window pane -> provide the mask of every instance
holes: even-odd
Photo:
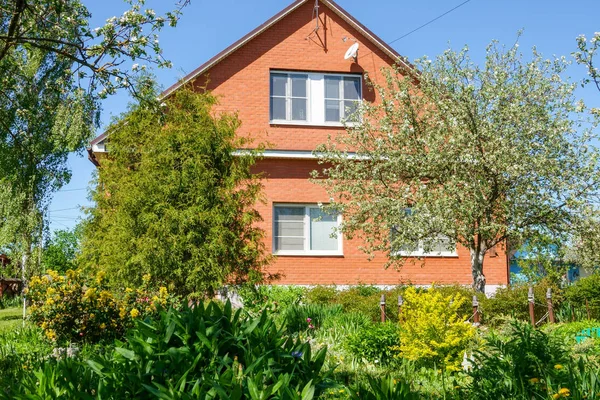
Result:
[[[355,113],[358,107],[358,101],[344,101],[344,114],[346,119],[347,119],[354,113]]]
[[[303,221],[298,222],[294,221],[281,221],[276,223],[275,230],[276,236],[295,237],[304,237],[304,225]]]
[[[275,209],[275,221],[303,221],[305,212],[303,207],[285,207],[277,206]]]
[[[356,100],[360,99],[360,78],[352,78],[344,77],[344,99],[351,99]]]
[[[305,211],[304,207],[276,207],[274,212],[275,226],[274,232],[275,240],[275,250],[304,250],[304,217]]]
[[[327,98],[338,99],[340,98],[339,87],[341,78],[339,77],[334,77],[326,76],[325,79],[325,97]]]
[[[297,238],[277,237],[275,241],[275,251],[283,250],[287,250],[304,251],[304,238]]]
[[[325,103],[325,120],[328,121],[339,122],[340,120],[340,111],[339,107],[340,105],[339,101],[335,100],[326,100]]]
[[[307,97],[307,81],[308,77],[305,75],[291,75],[292,85],[292,97]]]
[[[432,242],[427,244],[430,249],[430,253],[437,254],[444,252],[450,252],[455,250],[451,245],[449,238],[442,236],[440,236],[430,241]]]
[[[304,121],[307,120],[307,115],[306,111],[307,105],[307,101],[304,99],[294,99],[296,98],[292,99],[292,120],[300,120]]]
[[[325,250],[334,251],[338,250],[338,239],[330,237],[334,230],[338,225],[336,215],[327,214],[318,208],[310,208],[310,215],[311,220],[310,225],[310,246],[311,250]]]
[[[278,96],[286,96],[286,91],[287,83],[288,79],[287,74],[271,74],[271,95]]]
[[[271,98],[271,119],[274,120],[285,120],[286,118],[286,99],[284,98]]]

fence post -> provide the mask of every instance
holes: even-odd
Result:
[[[589,321],[591,318],[591,317],[589,305],[588,299],[586,297],[585,304],[586,304],[587,318]]]
[[[535,326],[535,322],[534,305],[534,292],[532,287],[529,287],[528,295],[529,311],[532,326],[536,327]]]
[[[386,320],[385,313],[385,307],[386,303],[385,294],[383,294],[382,293],[380,302],[381,316],[381,320],[382,324]]]
[[[552,297],[552,293],[551,288],[548,288],[547,291],[546,296],[547,300],[548,314],[549,322],[551,323],[555,323],[555,318],[553,308]]]
[[[480,317],[478,309],[479,305],[478,299],[476,295],[473,295],[472,303],[473,309],[473,323],[477,325],[477,327],[480,323]]]
[[[398,295],[398,316],[400,316],[402,306],[404,301],[402,295]]]

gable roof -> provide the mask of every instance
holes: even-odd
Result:
[[[237,50],[258,36],[310,0],[295,0],[295,1],[265,22],[219,53],[161,93],[160,98],[164,99],[181,87],[204,73]],[[415,69],[407,60],[386,43],[377,36],[336,3],[332,0],[318,0],[326,6],[375,45],[393,60],[397,60],[404,67],[410,69]],[[88,150],[90,160],[96,164],[96,161],[92,154],[99,144],[108,137],[108,132],[104,132],[90,142],[90,146]]]
[[[178,82],[172,85],[161,94],[161,98],[167,97],[182,86],[198,77],[231,54],[262,33],[310,0],[297,0],[262,24],[237,41],[191,72]],[[414,68],[408,61],[391,47],[332,0],[319,0],[336,14],[368,39],[387,55],[394,60],[398,60],[403,66],[411,69]]]

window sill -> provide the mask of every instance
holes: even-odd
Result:
[[[341,128],[350,127],[354,127],[358,125],[356,122],[350,122],[345,124],[341,123],[332,122],[322,123],[315,123],[303,121],[297,121],[275,120],[271,120],[269,125],[276,126],[280,125],[291,126],[295,126],[324,127]]]
[[[392,253],[391,256],[396,256],[409,258],[419,258],[417,257],[424,258],[458,258],[458,254],[456,252],[436,253],[412,253],[400,252],[398,253]]]
[[[312,257],[343,257],[343,253],[337,252],[316,252],[296,251],[282,251],[278,252],[273,252],[273,255],[280,257],[281,256],[291,256]]]

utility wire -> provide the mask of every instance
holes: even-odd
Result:
[[[405,34],[398,38],[393,40],[387,43],[390,44],[390,45],[395,42],[400,40],[425,27],[441,18],[457,9],[466,4],[470,2],[472,0],[467,0],[462,3],[449,10],[433,19],[420,26]]]
[[[71,210],[80,209],[81,207],[77,206],[79,207],[74,207],[62,209],[53,210],[49,210],[49,212],[55,212]]]
[[[464,5],[470,2],[472,0],[466,0],[453,8],[449,10],[429,21],[416,28],[405,34],[387,43],[389,45],[398,41],[412,34],[434,22],[452,12]],[[363,57],[372,53],[372,51],[368,52],[368,53],[361,55]]]
[[[86,190],[89,188],[85,187],[83,188],[67,189],[63,189],[57,191],[59,192],[66,192],[79,191]]]

